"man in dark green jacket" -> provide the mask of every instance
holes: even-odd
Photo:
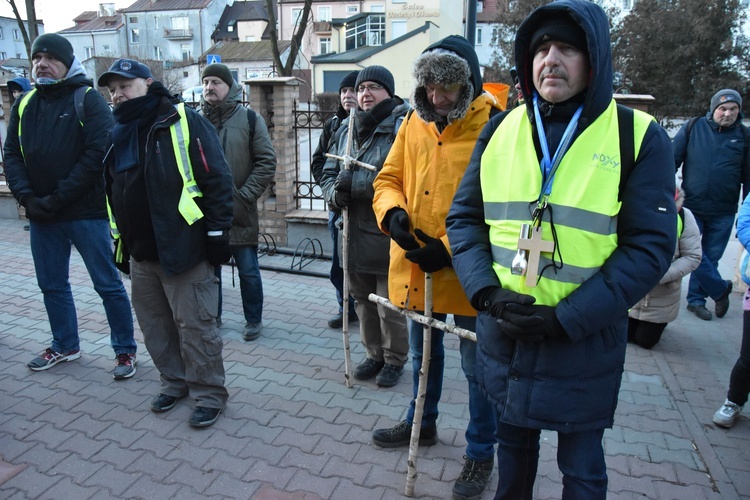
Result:
[[[215,126],[234,181],[232,192],[234,213],[230,237],[231,249],[240,278],[240,288],[246,324],[243,333],[244,340],[251,341],[260,337],[262,327],[263,290],[257,255],[259,228],[257,202],[272,181],[276,168],[276,155],[266,126],[262,117],[249,108],[242,105],[242,87],[234,80],[228,67],[222,64],[210,64],[202,72],[203,92],[201,98],[201,113]],[[221,298],[220,294],[219,311],[219,320],[221,317]],[[217,275],[221,281],[220,266]]]

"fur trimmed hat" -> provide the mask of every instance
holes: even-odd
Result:
[[[356,80],[355,87],[359,87],[360,84],[367,81],[371,81],[382,85],[388,93],[390,98],[394,96],[394,86],[395,88],[394,78],[391,72],[383,66],[374,65],[365,68],[359,72]]]
[[[737,103],[740,108],[742,108],[742,98],[738,92],[732,89],[722,89],[715,94],[711,99],[710,104],[710,112],[713,114],[717,107],[721,105],[729,102],[733,102]]]
[[[74,51],[72,45],[67,39],[56,33],[50,33],[38,36],[33,42],[31,52],[33,60],[34,54],[41,52],[51,55],[62,63],[69,69],[74,61]]]
[[[214,76],[220,79],[225,83],[231,88],[234,83],[234,79],[229,69],[226,65],[219,63],[214,63],[206,66],[203,71],[201,75],[201,81],[205,78],[209,76]]]

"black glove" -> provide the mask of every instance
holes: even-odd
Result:
[[[410,223],[408,215],[404,209],[398,208],[392,208],[386,215],[387,220],[386,224],[391,237],[401,248],[407,251],[418,249],[420,246],[410,231]]]
[[[207,241],[207,259],[211,265],[216,266],[228,262],[232,256],[228,234],[218,236],[208,236]]]
[[[27,196],[23,204],[25,206],[27,218],[39,221],[45,221],[51,219],[54,215],[52,207],[47,198],[40,198],[32,196]]]
[[[542,305],[523,305],[515,303],[508,303],[505,309],[504,318],[497,320],[502,332],[507,335],[520,341],[540,342],[546,339],[565,337],[566,333],[556,316],[555,307]]]
[[[130,255],[121,237],[114,240],[114,253],[113,257],[116,268],[124,274],[130,275]]]
[[[483,311],[487,311],[496,318],[505,319],[504,314],[509,314],[506,310],[506,306],[511,303],[529,306],[535,302],[535,297],[528,295],[518,293],[498,287],[488,287],[479,291],[472,301],[472,305],[478,310]]]
[[[415,233],[418,239],[426,244],[425,246],[417,249],[406,252],[406,258],[412,262],[418,264],[421,270],[426,273],[435,272],[452,265],[451,257],[441,240],[427,235],[420,229],[415,229]]]
[[[336,204],[341,208],[347,207],[351,204],[352,200],[351,192],[352,186],[353,171],[349,169],[345,169],[340,171],[334,184],[335,195],[334,195]]]

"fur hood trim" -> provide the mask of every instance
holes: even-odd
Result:
[[[414,62],[413,73],[416,83],[412,99],[414,107],[420,118],[427,122],[444,122],[451,123],[464,117],[473,99],[475,92],[471,79],[472,73],[468,62],[454,52],[441,48],[422,53]],[[425,86],[429,83],[439,84],[443,86],[462,85],[460,97],[454,109],[445,118],[436,113],[432,104],[428,101]]]

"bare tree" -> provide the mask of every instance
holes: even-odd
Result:
[[[310,15],[313,0],[304,0],[304,4],[302,12],[293,32],[288,56],[286,61],[282,63],[278,45],[279,37],[277,25],[275,6],[276,2],[273,0],[266,0],[266,5],[268,12],[272,49],[276,70],[280,76],[292,76],[294,65],[301,47],[304,35]]]
[[[24,21],[19,12],[15,0],[6,0],[11,6],[18,25],[23,38],[27,53],[27,57],[31,62],[31,47],[33,42],[39,35],[38,31],[36,14],[35,9],[35,0],[25,0],[25,4],[28,24],[28,31],[24,22]]]

